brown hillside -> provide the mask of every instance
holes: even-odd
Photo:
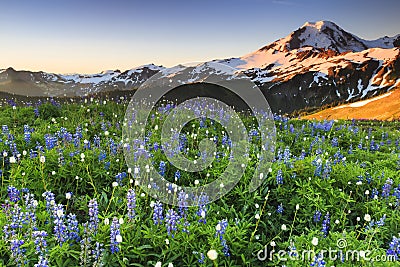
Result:
[[[354,104],[348,104],[326,109],[316,113],[308,115],[303,117],[305,119],[315,119],[319,120],[330,119],[365,119],[388,120],[400,120],[400,86],[396,89],[392,90],[388,93],[384,95],[372,98],[370,102],[358,107],[354,107],[357,103],[361,104],[363,101],[352,103]]]

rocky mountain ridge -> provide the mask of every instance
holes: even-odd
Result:
[[[233,75],[237,72],[243,73],[252,79],[260,88],[275,112],[292,112],[296,110],[312,107],[319,107],[329,104],[334,105],[341,103],[363,100],[389,91],[400,86],[400,35],[380,38],[376,40],[365,40],[344,30],[331,21],[319,21],[314,23],[308,22],[287,36],[269,44],[253,52],[238,58],[220,59],[211,61],[226,65],[232,68],[223,68],[207,71],[227,75]],[[107,71],[97,74],[84,75],[78,74],[67,75],[42,72],[16,71],[11,68],[0,70],[0,91],[22,95],[65,96],[77,96],[116,90],[130,90],[138,88],[141,84],[156,73],[167,71],[165,67],[149,64],[121,72],[120,70]],[[185,82],[197,82],[193,79]]]

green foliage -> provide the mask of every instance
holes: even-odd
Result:
[[[384,256],[393,236],[399,236],[399,176],[400,172],[399,145],[400,136],[398,122],[336,121],[327,131],[316,127],[317,122],[280,119],[276,121],[277,135],[276,158],[264,183],[254,192],[249,193],[249,185],[257,160],[259,145],[256,138],[249,154],[251,161],[239,183],[225,197],[207,205],[206,223],[199,222],[198,207],[189,207],[184,218],[179,218],[174,237],[167,233],[164,220],[161,225],[155,225],[152,219],[154,200],[135,184],[135,170],[128,170],[125,164],[121,134],[127,103],[104,102],[96,100],[79,103],[63,104],[59,107],[48,102],[39,106],[40,117],[36,118],[32,107],[0,107],[0,123],[8,126],[12,138],[7,134],[0,133],[0,151],[8,152],[6,156],[0,156],[1,184],[0,196],[4,205],[0,214],[1,230],[13,220],[10,211],[13,206],[8,199],[7,185],[12,185],[19,189],[28,188],[38,202],[36,213],[37,227],[47,232],[48,248],[46,254],[50,266],[84,266],[85,259],[93,266],[93,259],[88,253],[85,257],[80,242],[69,240],[60,246],[54,236],[54,214],[49,214],[43,194],[46,190],[55,193],[55,202],[64,205],[65,214],[76,214],[81,238],[85,236],[84,225],[89,219],[89,200],[96,198],[99,208],[99,227],[96,234],[86,233],[90,238],[90,250],[98,242],[105,245],[101,260],[105,266],[154,266],[159,260],[164,267],[171,263],[177,266],[309,266],[315,258],[296,258],[284,261],[277,256],[264,261],[257,258],[257,253],[265,248],[288,252],[294,246],[298,252],[312,250],[317,254],[329,248],[337,249],[338,240],[345,240],[343,251],[358,250],[371,250],[371,257]],[[211,167],[197,173],[181,172],[178,185],[200,186],[218,178],[229,163],[228,148],[219,141],[216,148],[222,154]],[[186,145],[190,150],[186,156],[194,160],[198,152],[198,141],[216,135],[220,141],[224,135],[222,126],[207,119],[200,128],[200,120],[193,120],[184,129],[188,138]],[[160,144],[160,129],[167,114],[154,111],[154,117],[150,120],[148,148],[152,148],[153,167],[158,169],[161,161],[167,162],[165,178],[173,182],[176,168],[170,164],[161,149],[154,149],[155,142]],[[34,266],[38,261],[32,232],[32,224],[26,223],[16,230],[13,238],[24,239],[25,261],[21,266]],[[110,252],[110,223],[114,217],[122,218],[120,252]],[[12,256],[10,240],[2,230],[0,241],[0,266],[17,266]],[[360,259],[355,261],[326,258],[326,266],[391,266]],[[134,189],[136,193],[136,216],[132,219],[127,218],[127,189]],[[224,256],[224,247],[216,231],[217,224],[226,218],[228,223],[224,237],[231,256]],[[325,238],[322,232],[322,223],[327,212],[330,216],[329,231]],[[210,249],[218,251],[218,259],[213,262],[205,256]],[[9,163],[14,151],[9,142],[16,144],[19,156],[15,155],[17,163]],[[113,187],[117,175],[124,172],[126,176],[119,186]],[[25,141],[24,124],[32,128],[29,142]],[[252,118],[243,115],[242,118],[248,128],[254,127]],[[387,196],[383,194],[389,178],[393,181]],[[320,222],[312,220],[316,211],[322,212]],[[18,203],[24,213],[29,209],[21,199]],[[58,136],[52,145],[44,136]],[[178,211],[177,207],[165,205],[164,212],[170,208]],[[282,184],[277,183],[278,173],[282,174]],[[66,192],[72,192],[72,199],[66,199]],[[281,203],[283,207],[283,213],[276,212]],[[383,226],[375,224],[385,217]],[[313,238],[318,238],[318,245],[312,244]],[[199,263],[202,253],[204,257],[204,264]],[[370,216],[373,223],[365,219],[366,214]],[[372,198],[375,189],[379,194]],[[332,145],[335,137],[338,145]],[[318,163],[322,166],[318,173]]]
[[[39,106],[39,113],[41,118],[45,120],[47,120],[53,118],[57,118],[61,116],[61,112],[59,107],[56,107],[55,105],[48,103],[46,103]]]

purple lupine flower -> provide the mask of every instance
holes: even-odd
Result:
[[[20,199],[20,192],[16,187],[12,186],[8,186],[7,189],[8,194],[10,201],[15,203],[19,201]]]
[[[180,171],[178,169],[175,173],[174,177],[175,181],[178,181],[180,179],[181,175]]]
[[[74,135],[76,134],[72,135],[74,136],[73,141],[74,141],[74,145],[77,149],[79,147],[81,143],[81,139],[78,139],[80,138]]]
[[[24,200],[26,209],[25,216],[27,221],[29,221],[30,226],[31,224],[32,229],[36,231],[37,230],[36,223],[36,210],[38,203],[34,198],[34,195],[30,193],[27,193],[23,196]]]
[[[112,155],[116,155],[117,154],[118,146],[112,138],[109,138],[108,141],[110,151]]]
[[[67,225],[68,235],[68,239],[73,240],[80,241],[79,230],[78,226],[79,224],[76,218],[76,215],[74,214],[68,214],[67,219]]]
[[[25,259],[25,254],[24,256],[25,250],[20,247],[24,244],[24,240],[18,239],[12,239],[11,241],[10,239],[11,259],[12,257],[19,267],[23,263]]]
[[[322,230],[324,237],[328,237],[327,236],[329,232],[330,226],[330,217],[329,212],[327,212],[324,218],[325,218],[322,223]]]
[[[39,117],[40,115],[39,108],[37,107],[34,108],[34,113],[36,117]]]
[[[205,194],[201,194],[200,198],[199,196],[199,201],[198,205],[199,205],[198,211],[196,213],[200,218],[198,221],[198,222],[206,224],[207,209],[206,204],[208,201],[208,196]]]
[[[373,179],[371,175],[371,173],[370,175],[367,171],[365,174],[365,178],[368,184],[370,184],[371,183]]]
[[[183,224],[182,232],[188,233],[189,235],[189,231],[190,232],[188,228],[190,225],[189,221],[185,219],[184,223]]]
[[[287,147],[284,149],[283,156],[283,161],[286,166],[291,167],[293,166],[290,161],[291,155],[292,155],[290,151],[290,149],[291,148]]]
[[[157,151],[159,148],[160,147],[158,143],[156,142],[154,142],[153,147],[154,151]]]
[[[31,131],[28,125],[24,125],[24,139],[27,145],[29,145],[31,140]]]
[[[100,148],[100,141],[101,141],[99,136],[95,135],[93,138],[93,142],[96,147]]]
[[[298,160],[304,160],[306,155],[306,153],[303,149],[299,157],[298,156]]]
[[[332,169],[331,165],[330,160],[326,160],[326,161],[322,174],[322,178],[329,179],[331,171],[332,171]]]
[[[103,256],[104,249],[103,247],[104,245],[102,243],[96,242],[93,250],[92,251],[92,256],[94,260],[93,266],[101,266],[100,263],[101,259]]]
[[[223,240],[223,236],[225,233],[228,226],[228,222],[227,219],[223,219],[221,222],[220,220],[216,226],[216,231],[215,236],[219,236],[219,237],[221,241]]]
[[[380,147],[380,145],[375,143],[376,142],[372,139],[370,143],[370,151],[373,152],[378,151]]]
[[[313,218],[314,222],[319,222],[320,220],[322,215],[320,211],[318,210],[314,213]]]
[[[357,148],[362,150],[363,148],[363,144],[361,139],[357,147]]]
[[[204,253],[200,253],[200,258],[198,260],[199,263],[203,264],[205,261],[205,257]]]
[[[336,137],[334,137],[331,142],[332,147],[338,147],[338,138]]]
[[[279,162],[283,161],[283,156],[281,148],[279,148],[277,154],[277,161]]]
[[[32,159],[38,157],[38,152],[31,149],[30,148],[30,152],[29,152],[31,160]]]
[[[178,148],[180,152],[185,152],[185,147],[187,143],[187,139],[186,134],[180,134],[179,139],[179,143]]]
[[[295,258],[299,256],[298,251],[297,253],[297,249],[294,243],[292,241],[291,243],[288,247],[288,253],[289,257]]]
[[[227,244],[226,240],[224,238],[221,242],[222,247],[223,247],[222,251],[226,257],[230,256],[229,247]]]
[[[127,214],[128,218],[132,220],[135,216],[136,200],[136,195],[134,189],[129,189],[127,193],[127,210],[128,210]]]
[[[48,213],[52,216],[53,216],[53,213],[55,205],[55,197],[54,193],[53,193],[49,191],[45,191],[42,196],[45,198],[46,204],[46,209]]]
[[[229,248],[224,237],[226,230],[228,226],[228,221],[225,219],[224,218],[221,222],[220,220],[216,226],[216,231],[215,236],[218,236],[220,240],[221,244],[223,248],[223,252],[225,256],[230,256],[229,249]]]
[[[14,204],[13,208],[12,208],[10,213],[11,217],[11,221],[10,225],[11,229],[21,229],[25,223],[25,220],[26,216],[24,216],[24,213],[21,208],[18,204]]]
[[[314,172],[314,176],[319,177],[321,176],[322,168],[323,164],[322,163],[322,159],[320,157],[316,157],[312,162],[312,166],[313,164],[316,168]]]
[[[3,228],[4,239],[8,241],[13,236],[15,236],[16,232],[14,229],[13,230],[9,224],[5,224]]]
[[[375,225],[379,226],[377,227],[382,227],[384,225],[386,217],[386,214],[384,214],[376,223],[375,221]]]
[[[323,259],[323,254],[320,253],[314,257],[314,261],[310,264],[310,266],[315,267],[325,267],[326,265],[326,263]]]
[[[153,214],[153,221],[155,225],[161,224],[162,220],[164,219],[163,216],[163,204],[161,202],[157,201],[154,205]]]
[[[67,235],[67,227],[64,223],[65,214],[64,213],[63,205],[62,204],[58,204],[54,206],[54,208],[53,215],[55,219],[54,222],[54,234],[60,246],[65,242],[68,236]]]
[[[127,176],[126,172],[120,172],[122,173],[118,173],[115,177],[116,181],[120,187],[121,186],[124,184],[122,182],[124,178],[128,177]]]
[[[50,134],[45,134],[44,136],[46,148],[48,150],[50,150],[57,146],[57,144],[58,138]]]
[[[98,227],[99,220],[98,215],[99,213],[98,208],[98,204],[96,200],[97,199],[91,199],[89,202],[88,206],[89,210],[88,212],[89,214],[89,223],[88,227],[91,232],[95,234],[96,234]]]
[[[253,140],[251,139],[255,137],[258,139],[259,139],[259,131],[258,133],[257,129],[251,129],[249,132],[249,141]]]
[[[309,148],[310,154],[312,152],[314,145],[318,143],[319,141],[319,137],[318,134],[310,144]]]
[[[108,160],[108,162],[105,162],[104,165],[105,170],[109,170],[111,164]]]
[[[47,246],[47,242],[45,238],[45,237],[49,236],[48,235],[46,231],[35,231],[31,234],[35,238],[34,243],[36,247],[36,249],[35,253],[38,254],[42,255],[45,253]]]
[[[101,122],[101,130],[105,132],[107,129],[107,127],[105,123],[103,122]]]
[[[24,194],[23,197],[26,209],[29,210],[36,210],[36,208],[38,204],[36,200],[34,195],[28,192],[29,193]]]
[[[2,125],[2,134],[4,135],[8,135],[9,133],[9,129],[8,125]]]
[[[400,183],[398,186],[394,188],[393,192],[393,196],[397,197],[396,198],[396,201],[395,206],[398,207],[400,203]]]
[[[353,147],[351,143],[348,151],[348,154],[353,154]]]
[[[389,178],[388,178],[385,183],[382,187],[382,192],[381,196],[386,198],[389,197],[393,182],[393,180]]]
[[[339,149],[334,155],[334,159],[333,164],[336,165],[342,163],[344,165],[345,165],[344,156],[340,151]]]
[[[181,218],[186,218],[186,216],[185,211],[187,210],[188,202],[187,203],[188,196],[184,191],[180,191],[178,194],[178,208],[179,214]]]
[[[120,226],[118,218],[114,217],[112,222],[110,226],[110,248],[112,255],[120,250],[119,245],[121,241],[120,228]]]
[[[386,255],[391,255],[395,257],[393,258],[397,261],[399,260],[400,252],[400,238],[393,236],[391,242],[389,243],[389,247],[387,251],[386,250]]]
[[[284,184],[283,183],[283,179],[282,170],[278,170],[277,176],[276,177],[276,181],[278,185]]]
[[[177,230],[176,224],[179,218],[178,212],[177,214],[173,209],[169,209],[166,214],[165,220],[167,232],[167,234],[172,236],[173,237],[174,237],[174,233],[173,232]]]
[[[164,176],[166,171],[166,163],[163,161],[162,160],[159,164],[159,174],[162,176]]]
[[[278,205],[277,210],[278,213],[282,214],[284,210],[283,205],[282,203]]]
[[[373,188],[371,194],[371,198],[373,199],[378,198],[379,193],[377,189],[375,188]]]
[[[37,264],[34,265],[34,267],[49,267],[49,263],[47,259],[45,257],[41,256],[39,256],[39,260]]]
[[[17,150],[17,146],[15,142],[11,142],[9,146],[13,156],[15,157],[17,161],[19,160],[18,157],[19,151]]]
[[[91,145],[90,141],[85,139],[84,142],[84,149],[91,150]]]
[[[107,155],[104,151],[100,151],[100,153],[98,157],[98,161],[100,162],[105,160],[107,156]]]
[[[289,128],[290,133],[294,133],[295,131],[295,129],[292,123],[291,125],[290,123]]]
[[[80,126],[76,127],[76,128],[74,136],[77,138],[82,139],[83,135],[82,132],[82,128]]]
[[[90,263],[91,244],[92,238],[87,235],[90,230],[88,230],[88,222],[87,222],[83,224],[84,231],[83,229],[83,237],[80,242],[81,253],[80,254],[80,265],[82,266],[89,265]]]

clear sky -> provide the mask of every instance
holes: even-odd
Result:
[[[275,40],[285,36],[308,21],[331,20],[349,32],[366,39],[375,39],[386,35],[391,36],[400,33],[400,0],[304,0],[232,0],[222,1],[214,0],[184,1],[166,0],[162,1],[152,0],[111,0],[107,1],[61,0],[0,0],[0,68],[12,67],[18,70],[40,70],[58,73],[96,73],[103,70],[114,69],[126,70],[143,64],[152,63],[169,67],[181,63],[210,60],[218,58],[237,57],[253,51]]]

